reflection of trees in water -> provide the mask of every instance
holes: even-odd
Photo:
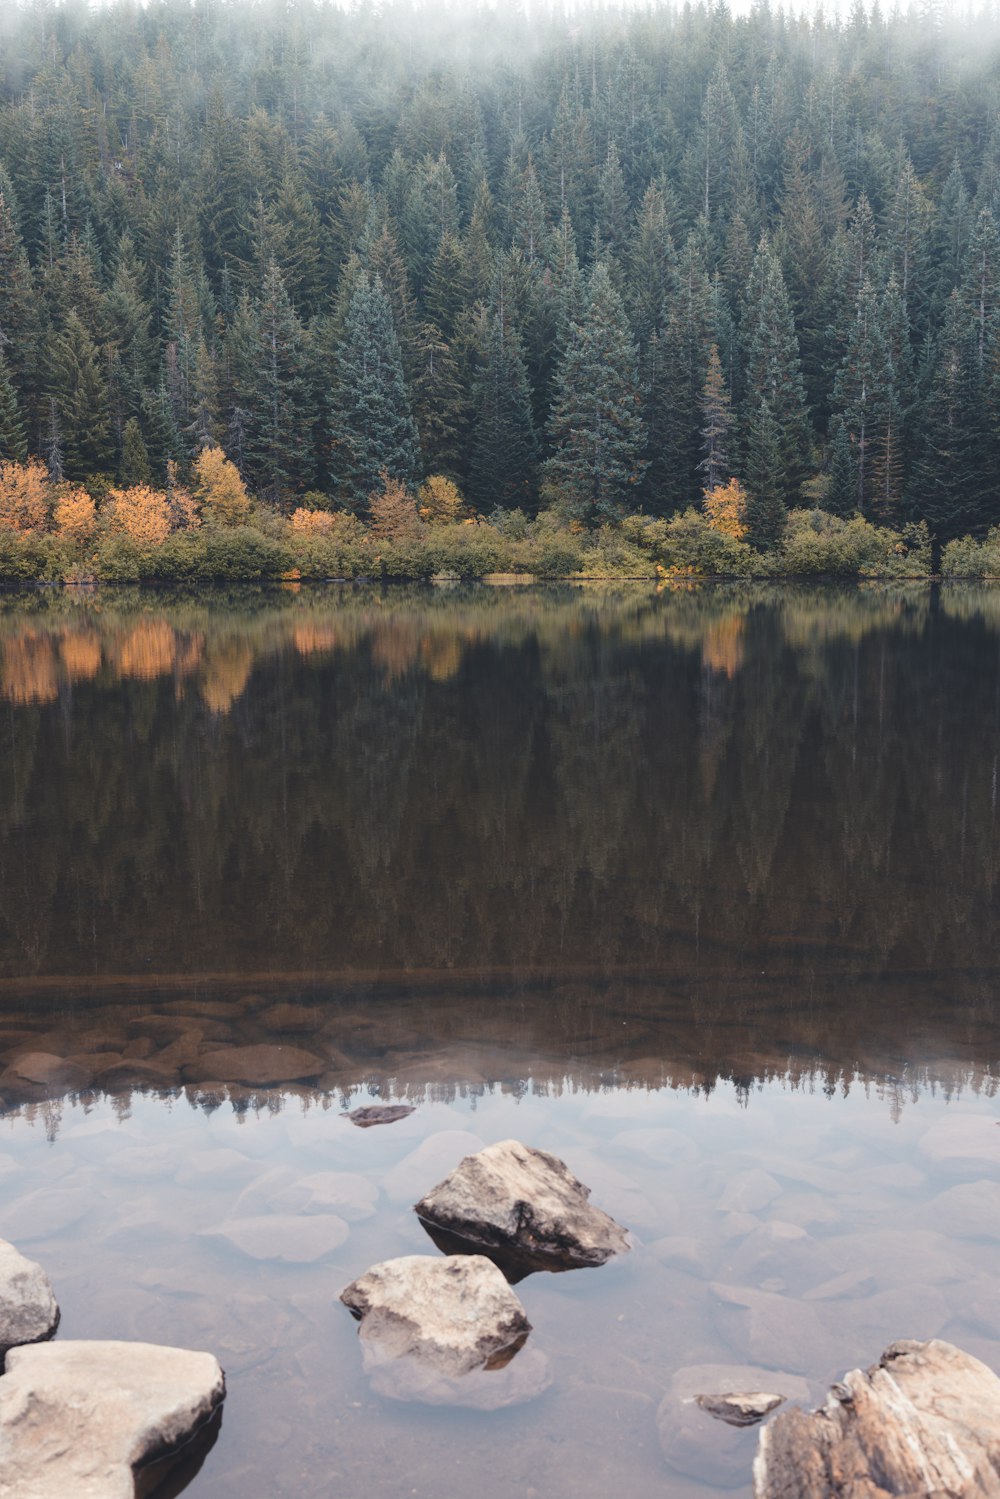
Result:
[[[0,752],[0,952],[5,973],[494,965],[543,969],[578,960],[611,970],[624,964],[798,973],[804,985],[825,969],[991,969],[995,962],[996,800],[1000,609],[947,591],[935,609],[928,589],[829,589],[736,585],[660,597],[645,589],[402,590],[270,591],[237,605],[165,604],[143,593],[69,602],[64,594],[0,607]]]

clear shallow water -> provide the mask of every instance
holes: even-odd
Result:
[[[990,591],[719,589],[674,596],[640,590],[283,592],[205,607],[125,594],[4,600],[0,628],[0,1232],[47,1265],[64,1311],[59,1337],[131,1337],[213,1349],[226,1367],[230,1389],[220,1438],[188,1494],[504,1494],[709,1493],[720,1428],[701,1415],[667,1468],[656,1432],[658,1403],[694,1366],[748,1363],[814,1393],[897,1337],[947,1336],[1000,1369],[997,957],[997,764],[1000,727],[1000,605]],[[632,1255],[599,1271],[530,1276],[518,1289],[553,1371],[553,1387],[530,1406],[484,1415],[393,1404],[370,1394],[340,1287],[380,1258],[434,1250],[409,1208],[470,1149],[510,1135],[559,1154],[639,1241]],[[361,1132],[339,1111],[375,1096],[419,1105],[402,1123]],[[330,1215],[345,1219],[347,1237],[331,1245]],[[292,1241],[307,1263],[281,1263]]]

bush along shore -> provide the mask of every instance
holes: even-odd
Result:
[[[679,580],[712,576],[748,578],[781,576],[926,577],[932,572],[931,538],[924,522],[891,530],[856,515],[848,520],[815,508],[791,509],[769,547],[753,546],[748,537],[746,492],[735,479],[703,493],[698,504],[665,520],[642,515],[611,516],[588,528],[557,504],[530,517],[523,510],[496,509],[485,517],[468,506],[453,480],[433,475],[415,492],[387,474],[354,514],[315,491],[286,513],[252,497],[220,447],[201,451],[184,483],[172,468],[164,490],[145,484],[117,488],[102,479],[81,485],[54,482],[39,461],[0,463],[0,581],[204,583],[217,580],[400,578],[516,576],[546,578]],[[948,543],[942,569],[950,575],[1000,576],[999,528],[980,543],[967,538]]]

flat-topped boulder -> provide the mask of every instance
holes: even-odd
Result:
[[[887,1495],[948,1495],[950,1499],[995,1499],[1000,1493],[996,1456],[1000,1449],[1000,1379],[986,1365],[945,1341],[901,1341],[890,1345],[872,1368],[852,1370],[831,1389],[823,1406],[812,1412],[794,1408],[780,1413],[761,1430],[753,1471],[754,1499],[786,1499],[805,1494],[811,1499],[831,1499],[848,1494],[858,1499],[880,1499]]]
[[[50,1281],[41,1266],[25,1257],[10,1243],[0,1239],[0,1356],[15,1346],[40,1342],[50,1337],[58,1326],[60,1312]]]
[[[598,1266],[629,1249],[628,1234],[613,1218],[589,1202],[590,1189],[582,1184],[558,1157],[507,1139],[464,1158],[457,1167],[415,1205],[415,1210],[439,1246],[449,1250],[485,1254],[496,1261],[512,1281],[535,1269],[558,1270]]]
[[[482,1256],[431,1257],[407,1256],[377,1264],[342,1292],[340,1299],[361,1322],[359,1333],[365,1370],[376,1392],[397,1399],[494,1409],[532,1398],[549,1384],[548,1362],[543,1355],[521,1353],[531,1327],[523,1306],[495,1265]]]
[[[136,1470],[179,1453],[213,1417],[225,1395],[224,1375],[211,1354],[137,1343],[80,1341],[39,1344],[10,1350],[0,1388],[0,1468],[5,1499],[134,1499]]]

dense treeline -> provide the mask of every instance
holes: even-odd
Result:
[[[42,458],[56,483],[84,484],[100,509],[109,490],[189,484],[198,451],[220,444],[252,493],[283,511],[343,509],[367,518],[368,496],[386,482],[445,475],[480,512],[543,509],[586,524],[636,511],[667,518],[735,476],[743,485],[747,542],[765,551],[783,536],[786,511],[806,505],[894,526],[922,519],[942,538],[1000,522],[1000,145],[995,20],[943,27],[933,6],[905,17],[857,8],[847,22],[689,7],[539,19],[451,12],[169,3],[138,7],[125,1],[99,10],[36,3],[5,16],[0,80],[0,459]]]

